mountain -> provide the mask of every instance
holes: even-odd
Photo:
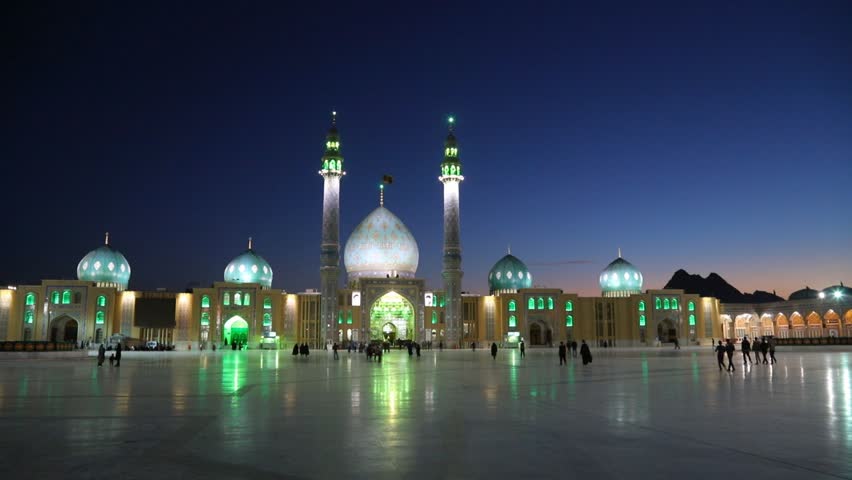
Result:
[[[734,287],[718,274],[712,272],[705,278],[696,274],[690,274],[682,269],[678,269],[664,287],[666,289],[681,289],[688,293],[717,298],[723,303],[762,303],[780,301],[785,300],[772,293],[758,290],[753,293],[743,293]]]

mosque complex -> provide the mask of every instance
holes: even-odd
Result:
[[[601,296],[585,297],[559,289],[533,286],[532,274],[523,261],[509,252],[496,262],[488,274],[489,295],[462,293],[462,262],[460,196],[464,175],[451,117],[438,178],[444,187],[442,285],[433,289],[416,275],[419,261],[418,243],[405,224],[380,201],[379,206],[365,217],[348,238],[342,252],[347,281],[341,288],[340,267],[339,210],[341,182],[345,175],[340,137],[333,114],[319,173],[323,180],[323,212],[320,257],[320,289],[294,293],[272,288],[273,268],[251,244],[225,267],[223,280],[205,288],[194,288],[184,293],[128,290],[132,267],[125,256],[113,247],[107,234],[104,244],[82,257],[77,267],[77,280],[43,280],[39,285],[13,285],[0,290],[0,341],[28,344],[67,342],[98,344],[119,341],[157,341],[183,350],[237,343],[250,348],[285,348],[301,342],[317,347],[336,342],[357,342],[409,340],[452,348],[498,343],[510,347],[522,340],[529,346],[550,345],[566,340],[606,342],[614,346],[645,346],[677,340],[683,345],[709,345],[714,339],[769,335],[781,338],[852,337],[852,290],[840,284],[819,291],[808,288],[793,293],[788,301],[765,304],[723,304],[717,299],[673,289],[643,289],[643,273],[619,254],[599,275]]]

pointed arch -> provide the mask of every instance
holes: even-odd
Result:
[[[107,300],[105,296],[103,295],[101,295],[97,297],[97,306],[102,307],[106,307],[107,303]]]
[[[517,311],[516,310],[516,302],[514,299],[510,299],[508,303],[508,311],[513,312]]]
[[[543,297],[539,297],[538,300],[537,304],[537,308],[542,311],[545,307],[544,306],[544,301]]]
[[[640,300],[638,304],[638,309],[641,313],[642,312],[646,311],[646,305],[644,301],[645,300]]]
[[[272,309],[272,301],[270,297],[265,297],[263,301],[263,308],[269,310],[267,309]]]
[[[774,323],[773,318],[770,314],[762,314],[760,322],[760,334],[766,336],[775,336],[775,327]]]
[[[571,300],[567,300],[565,303],[565,311],[568,312],[573,312],[573,303]]]
[[[51,295],[51,303],[55,304],[59,304],[60,302],[60,292],[58,291],[53,291]]]
[[[210,306],[210,299],[208,295],[203,295],[201,301],[201,307],[204,308],[209,308]]]
[[[62,304],[71,304],[72,300],[72,292],[69,290],[65,290],[62,294]]]
[[[535,310],[535,299],[531,297],[528,300],[528,310]]]
[[[238,306],[242,306],[242,296],[241,292],[236,292],[234,295],[234,305]]]
[[[103,324],[105,321],[105,315],[103,311],[97,311],[95,320],[97,324]]]
[[[230,304],[230,294],[229,292],[225,292],[223,296],[223,305],[225,306],[229,306]]]
[[[665,310],[669,310],[671,307],[670,302],[668,298],[664,298],[663,301],[663,309]]]
[[[29,306],[34,305],[36,301],[36,297],[34,293],[29,291],[26,295],[25,301],[25,305]]]
[[[511,328],[516,328],[517,326],[517,320],[515,315],[510,315],[508,319],[508,326]]]
[[[547,306],[548,310],[553,310],[554,308],[554,301],[552,297],[548,297],[547,300]]]

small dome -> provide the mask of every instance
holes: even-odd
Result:
[[[419,250],[416,240],[401,220],[386,208],[381,205],[368,215],[356,228],[347,240],[344,253],[344,263],[350,281],[359,278],[381,278],[386,276],[408,278],[414,278],[419,260]]]
[[[634,266],[620,256],[610,263],[601,273],[599,279],[599,283],[604,297],[624,297],[634,294],[638,294],[642,292],[643,277],[640,271]]]
[[[806,286],[806,288],[798,290],[790,294],[788,300],[792,301],[795,300],[799,300],[814,299],[818,297],[818,291],[810,288]]]
[[[245,251],[233,259],[226,267],[224,273],[224,281],[235,283],[257,283],[266,288],[270,288],[273,276],[273,272],[269,263],[252,249],[251,242],[249,238],[249,248]]]
[[[847,299],[852,298],[852,288],[843,285],[842,281],[839,285],[835,285],[828,287],[824,289],[820,292],[820,298],[831,299]]]
[[[81,259],[77,267],[77,275],[79,280],[95,282],[99,286],[116,288],[121,291],[126,290],[128,285],[131,272],[129,263],[122,253],[112,248],[109,244],[109,235],[107,232],[105,244],[90,252]]]
[[[499,293],[515,293],[520,289],[532,287],[532,280],[531,275],[526,265],[520,259],[510,254],[508,254],[503,257],[493,266],[488,275],[489,288],[490,294]]]

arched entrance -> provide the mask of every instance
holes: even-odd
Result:
[[[371,340],[386,340],[386,327],[391,326],[394,340],[414,339],[414,309],[411,303],[403,296],[391,290],[382,296],[374,302],[370,310],[370,328],[369,335]]]
[[[672,320],[667,318],[658,324],[657,329],[658,336],[661,342],[674,342],[678,337],[676,328]]]
[[[76,342],[78,333],[78,322],[73,318],[67,315],[63,315],[51,321],[50,336],[50,341],[55,342]]]
[[[223,332],[223,338],[226,344],[230,345],[235,342],[238,344],[246,344],[248,339],[248,324],[245,319],[238,315],[235,315],[225,322]]]
[[[397,326],[390,322],[385,324],[382,328],[383,339],[388,342],[393,343],[397,338]]]
[[[532,323],[530,326],[530,345],[539,345],[543,344],[542,334],[542,330],[540,325],[536,323]]]

